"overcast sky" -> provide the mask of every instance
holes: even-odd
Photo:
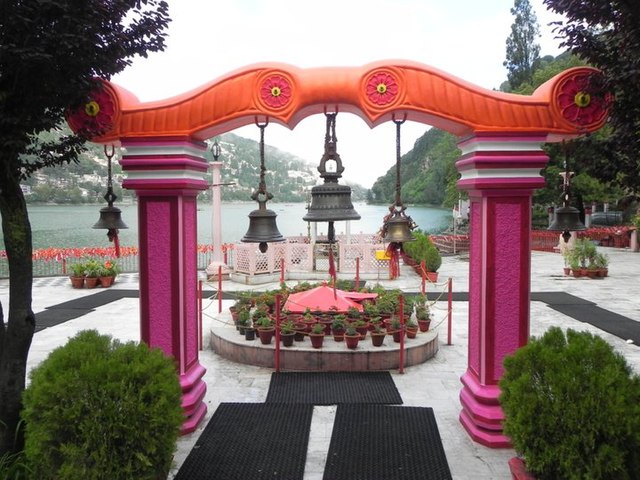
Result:
[[[238,68],[260,62],[281,62],[300,67],[337,66],[357,66],[380,60],[405,59],[432,66],[485,88],[497,88],[506,79],[505,44],[514,18],[510,13],[514,0],[331,0],[309,2],[302,0],[234,0],[221,2],[208,0],[170,0],[170,22],[166,50],[134,61],[133,65],[112,79],[144,101],[164,99],[186,92]],[[345,168],[343,179],[369,187],[395,163],[395,127],[390,121],[371,130],[358,116],[344,113],[337,116],[338,149]],[[323,115],[314,115],[303,120],[292,130],[273,123],[265,129],[265,142],[301,157],[316,166],[323,153],[325,119]],[[530,0],[541,27],[541,55],[556,55],[561,52],[548,24],[556,18],[543,7],[542,0]],[[407,121],[402,127],[402,154],[406,153],[430,126]],[[238,135],[259,140],[259,129],[252,125],[233,131]]]

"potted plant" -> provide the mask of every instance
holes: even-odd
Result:
[[[271,343],[275,330],[272,320],[268,316],[263,316],[258,319],[255,323],[261,343],[264,345],[268,345]]]
[[[311,340],[312,346],[314,348],[320,348],[322,347],[325,335],[325,330],[323,324],[315,323],[311,329],[309,336]]]
[[[403,326],[400,321],[397,317],[392,317],[390,324],[390,329],[395,343],[400,343],[401,339],[404,334],[404,330]]]
[[[327,335],[331,335],[331,330],[333,319],[332,315],[326,314],[321,314],[316,317],[317,324],[318,323],[320,323],[324,327],[326,336]]]
[[[236,327],[241,335],[245,335],[246,328],[251,326],[251,319],[249,310],[241,310],[238,314],[238,319],[236,323]]]
[[[362,335],[354,328],[353,324],[348,324],[345,332],[344,337],[347,348],[352,349],[356,349],[359,341]]]
[[[363,313],[364,313],[363,317],[371,321],[372,318],[377,317],[379,318],[380,316],[378,305],[372,301],[367,301],[363,303]]]
[[[346,328],[346,316],[343,314],[339,314],[334,317],[332,324],[332,333],[335,341],[338,342],[343,341]]]
[[[609,258],[607,254],[603,253],[597,253],[594,259],[594,262],[597,268],[598,276],[603,277],[607,277],[608,273]]]
[[[100,267],[98,272],[99,282],[103,288],[110,287],[113,283],[119,271],[118,267],[116,262],[112,260],[106,260]]]
[[[361,319],[363,315],[361,311],[356,307],[352,306],[348,308],[347,313],[347,318],[351,320],[356,320]]]
[[[426,303],[417,303],[415,311],[416,316],[416,320],[418,324],[419,330],[422,332],[427,332],[429,329],[431,321],[429,308]]]
[[[409,318],[405,323],[405,327],[407,338],[412,339],[416,338],[418,330],[418,326],[417,324],[413,319]]]
[[[379,322],[375,322],[373,328],[370,332],[371,340],[373,346],[378,347],[383,345],[384,339],[386,335],[386,331],[382,327]]]
[[[304,314],[303,320],[307,328],[307,332],[311,331],[313,326],[316,324],[316,320],[315,316],[311,312],[310,308],[306,308]]]
[[[640,465],[640,377],[633,373],[625,358],[603,339],[588,332],[580,332],[569,329],[566,333],[559,327],[552,327],[539,338],[532,338],[528,344],[504,359],[504,374],[499,383],[501,390],[499,400],[505,415],[504,433],[509,436],[518,456],[509,462],[512,472],[525,470],[538,478],[588,478],[592,479],[637,478]]]
[[[82,262],[78,262],[80,263],[75,263],[71,265],[71,271],[70,280],[73,288],[84,288],[86,265]]]
[[[356,321],[351,322],[351,324],[361,336],[364,339],[366,336],[367,332],[369,328],[369,322],[365,321],[365,320],[361,318],[359,319],[354,320]]]
[[[283,346],[288,347],[292,346],[293,344],[295,333],[295,327],[293,321],[288,320],[280,324],[280,336]]]
[[[101,266],[99,262],[95,259],[91,259],[85,263],[85,271],[86,275],[85,280],[85,284],[87,288],[95,288],[99,281],[99,277]]]

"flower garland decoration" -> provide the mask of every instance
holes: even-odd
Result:
[[[395,100],[399,91],[399,85],[395,78],[391,73],[385,72],[377,72],[369,77],[366,84],[366,97],[373,103],[381,106],[389,104]]]
[[[117,108],[117,101],[109,88],[102,84],[99,88],[91,92],[86,102],[78,107],[67,112],[67,121],[69,125],[76,133],[84,135],[90,138],[94,138],[104,134],[112,129],[116,122]]]
[[[584,126],[595,124],[602,120],[607,113],[608,104],[608,100],[607,96],[595,95],[590,87],[591,73],[578,73],[568,77],[559,85],[557,99],[557,104],[561,114],[566,120],[575,125]]]
[[[260,97],[264,104],[272,108],[282,108],[288,104],[292,96],[293,90],[291,84],[283,75],[276,74],[270,76],[263,81],[260,90]]]

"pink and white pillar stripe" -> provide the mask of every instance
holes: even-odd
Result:
[[[497,448],[510,446],[509,439],[502,432],[503,413],[498,401],[500,393],[498,382],[503,373],[503,358],[528,342],[530,314],[530,252],[532,193],[545,184],[539,170],[545,167],[548,158],[541,148],[546,136],[529,136],[478,134],[459,143],[463,155],[455,164],[461,175],[458,186],[470,194],[470,211],[469,340],[467,370],[461,378],[463,385],[460,396],[463,409],[460,415],[460,421],[473,439],[484,445]]]
[[[203,401],[207,386],[202,379],[206,369],[199,363],[197,318],[198,292],[197,263],[197,208],[196,197],[199,191],[207,189],[206,174],[208,167],[205,159],[206,143],[188,138],[164,138],[122,139],[122,145],[125,149],[121,163],[126,176],[122,187],[134,190],[138,198],[141,340],[151,347],[161,348],[167,355],[175,359],[183,394],[182,405],[186,419],[181,433],[189,433],[195,429],[208,410]]]

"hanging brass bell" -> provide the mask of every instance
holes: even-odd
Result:
[[[252,211],[249,215],[249,226],[245,235],[240,241],[250,243],[259,243],[259,250],[263,253],[267,251],[267,242],[282,242],[286,240],[279,231],[276,222],[277,215],[274,211],[267,209],[264,202],[259,202],[259,208]]]
[[[307,214],[303,217],[303,221],[314,222],[328,222],[354,220],[358,220],[362,217],[356,212],[351,201],[351,188],[346,185],[339,185],[338,181],[344,170],[340,156],[337,152],[337,138],[335,132],[336,113],[332,114],[325,114],[327,118],[324,151],[318,169],[320,176],[324,180],[324,184],[314,186],[311,190],[311,203],[308,208]]]
[[[387,221],[386,226],[386,233],[384,239],[383,239],[385,243],[403,243],[413,241],[416,239],[411,232],[411,221],[406,217],[397,214]]]
[[[354,220],[358,220],[362,217],[355,210],[351,201],[351,188],[346,185],[341,185],[337,183],[325,183],[323,184],[314,186],[311,191],[311,203],[308,208],[308,212],[303,218],[304,221],[317,222],[324,222]]]
[[[555,210],[554,220],[548,228],[551,231],[578,231],[586,229],[585,225],[580,221],[580,211],[574,207],[568,206],[564,206]]]
[[[566,206],[566,205],[556,209],[554,219],[553,221],[547,230],[554,231],[563,231],[562,236],[565,243],[569,241],[572,231],[578,231],[585,230],[586,226],[580,221],[580,211],[574,207]]]
[[[100,217],[98,221],[93,225],[92,229],[105,229],[109,230],[116,229],[128,229],[127,225],[122,221],[121,216],[121,210],[118,208],[111,205],[110,206],[104,207],[100,209]]]

